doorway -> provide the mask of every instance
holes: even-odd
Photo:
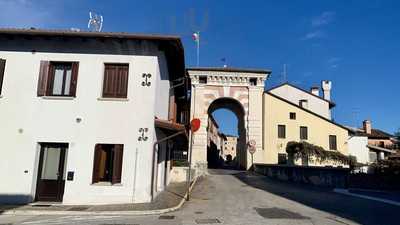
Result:
[[[65,182],[66,164],[66,157],[68,146],[68,144],[64,143],[40,143],[40,150],[39,167],[38,172],[36,194],[35,201],[46,201],[61,202],[63,197],[64,191]]]

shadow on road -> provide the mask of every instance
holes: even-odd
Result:
[[[327,212],[353,221],[365,225],[392,225],[399,224],[397,213],[400,212],[400,207],[374,201],[347,196],[335,193],[330,189],[307,185],[275,180],[261,175],[253,174],[246,172],[231,174],[244,183],[255,188],[265,191],[284,198],[292,200],[315,209]]]
[[[232,169],[230,168],[228,169],[222,168],[220,169],[208,169],[208,173],[212,175],[234,175],[239,174],[244,172],[246,171]]]

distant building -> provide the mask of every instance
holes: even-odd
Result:
[[[349,151],[357,157],[358,162],[370,164],[379,160],[385,159],[391,154],[395,153],[398,147],[396,144],[397,142],[394,136],[385,132],[381,130],[372,128],[372,122],[369,120],[364,120],[362,128],[350,128],[352,132],[352,136],[356,137],[358,139],[363,139],[363,145],[357,147],[352,145]],[[368,154],[368,160],[365,160],[365,155]],[[355,142],[351,138],[349,143]]]
[[[297,105],[312,112],[330,120],[331,120],[331,109],[336,106],[331,100],[331,81],[322,81],[323,96],[321,98],[319,91],[319,87],[315,86],[310,89],[310,92],[289,83],[284,83],[276,87],[270,89],[269,92],[286,100],[287,101]]]
[[[223,148],[223,155],[224,159],[228,162],[231,162],[236,160],[237,150],[237,143],[238,137],[233,135],[224,135],[226,136],[226,140],[225,138],[222,150]]]
[[[219,131],[219,127],[217,123],[212,115],[209,115],[208,119],[207,132],[207,155],[210,169],[211,168],[216,168],[223,164],[223,152],[222,152],[225,136],[220,133]]]
[[[271,89],[263,94],[264,109],[264,121],[263,128],[264,132],[263,151],[263,158],[255,158],[255,163],[286,164],[288,159],[286,148],[287,143],[291,141],[305,141],[322,147],[328,151],[338,151],[348,156],[348,147],[347,143],[348,137],[348,128],[336,123],[331,120],[331,115],[330,110],[335,105],[330,98],[330,92],[331,82],[327,81],[323,81],[322,86],[324,90],[324,98],[320,97],[316,87],[309,92],[287,83]],[[304,159],[294,162],[299,165],[328,166],[343,166],[340,163],[327,161],[321,163],[311,159]]]

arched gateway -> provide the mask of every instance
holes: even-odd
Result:
[[[247,149],[247,143],[251,140],[256,141],[256,152],[254,158],[263,158],[256,155],[262,153],[262,119],[264,82],[267,79],[271,72],[267,70],[239,69],[231,68],[188,68],[187,72],[191,80],[191,119],[198,118],[201,120],[201,128],[194,135],[192,146],[192,162],[194,167],[198,173],[205,173],[207,169],[207,123],[210,113],[219,108],[226,108],[235,113],[238,118],[238,131],[239,135],[237,147],[238,161],[240,168],[247,169],[251,167],[251,156]]]

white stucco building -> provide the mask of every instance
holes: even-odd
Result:
[[[2,180],[0,187],[0,203],[26,203],[34,201],[60,201],[64,204],[91,204],[149,202],[168,182],[168,157],[171,146],[164,142],[158,146],[157,154],[153,154],[153,146],[156,141],[178,131],[184,133],[184,127],[178,123],[186,121],[188,117],[186,105],[184,58],[182,45],[179,38],[171,36],[138,35],[123,33],[111,33],[60,31],[0,29],[0,68],[1,77],[0,94],[0,176]]]
[[[269,90],[272,94],[276,95],[294,104],[298,105],[330,120],[331,118],[331,110],[335,105],[331,100],[331,81],[323,81],[321,86],[323,93],[320,97],[319,87],[313,87],[308,91],[302,89],[289,83],[284,83],[280,85]]]

